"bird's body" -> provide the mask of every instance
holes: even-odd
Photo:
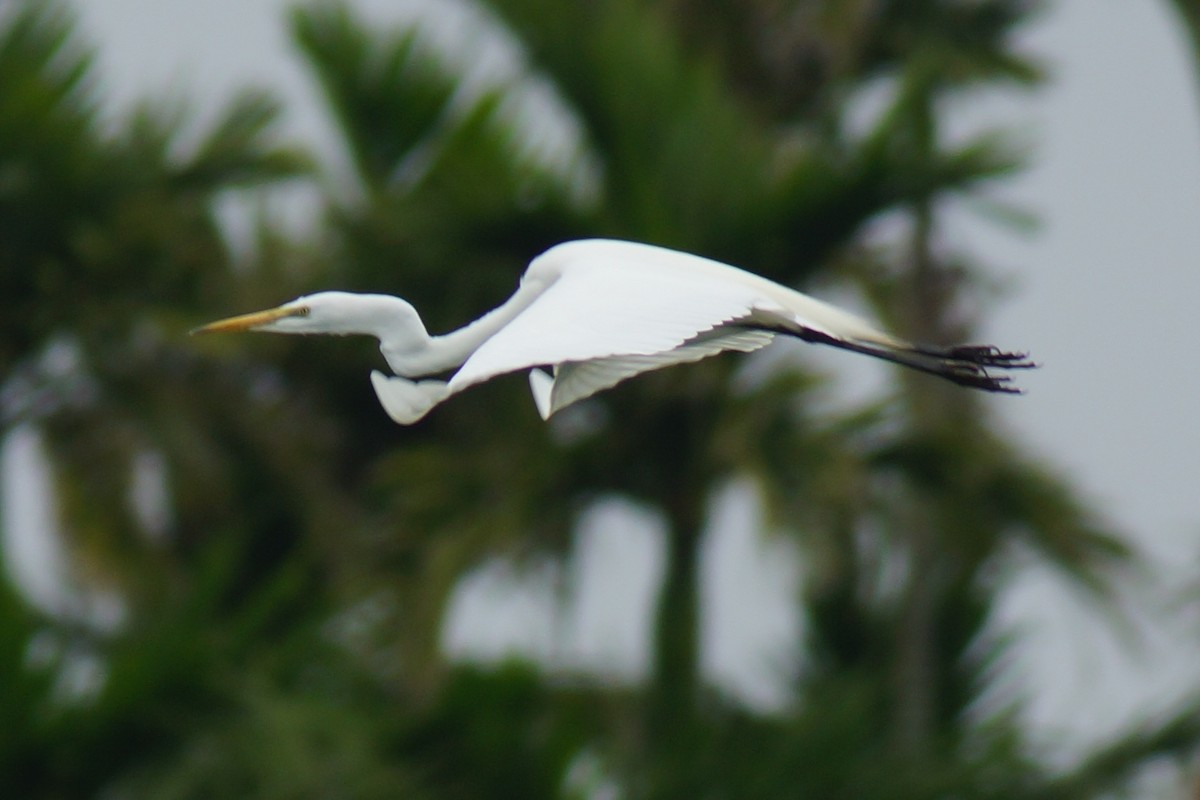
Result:
[[[988,370],[1034,366],[1022,355],[984,346],[938,348],[911,344],[878,330],[854,315],[765,278],[716,261],[655,246],[622,241],[593,239],[568,242],[551,248],[531,262],[516,292],[507,302],[467,326],[442,336],[430,336],[412,306],[398,297],[327,292],[306,296],[274,309],[212,323],[196,332],[259,330],[286,333],[361,334],[375,336],[394,377],[372,371],[372,382],[384,408],[397,423],[412,424],[449,395],[501,374],[528,369],[536,403],[543,417],[641,372],[700,359],[727,350],[749,352],[767,345],[777,333],[875,356],[984,390],[1010,392],[1007,375],[990,375]],[[451,373],[449,380],[415,380]]]

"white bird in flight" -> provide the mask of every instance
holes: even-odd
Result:
[[[527,369],[536,405],[543,418],[641,372],[702,359],[726,350],[750,352],[765,346],[778,334],[861,353],[943,377],[961,385],[995,392],[1018,393],[1002,370],[1034,367],[1024,354],[978,345],[942,347],[914,344],[884,333],[852,314],[767,279],[717,261],[656,246],[623,241],[595,239],[561,243],[532,260],[510,300],[466,326],[444,335],[429,335],[414,307],[402,299],[388,295],[324,292],[303,296],[276,308],[217,321],[199,328],[192,333],[255,331],[295,334],[358,334],[376,337],[393,376],[372,370],[371,380],[383,408],[399,424],[413,424],[450,395],[499,375]]]

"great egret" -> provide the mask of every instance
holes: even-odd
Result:
[[[561,243],[533,259],[510,300],[467,326],[444,335],[429,336],[416,310],[405,300],[388,295],[323,292],[301,297],[276,308],[222,320],[196,329],[193,333],[260,331],[295,334],[374,335],[394,377],[373,370],[371,380],[383,408],[396,423],[412,424],[450,395],[501,374],[528,369],[535,402],[542,418],[644,371],[699,360],[726,350],[749,352],[767,345],[777,333],[865,354],[940,376],[962,385],[995,392],[1017,393],[1008,376],[988,371],[1032,367],[1025,354],[976,345],[941,347],[913,344],[879,331],[850,313],[743,270],[699,256],[634,242],[594,239]],[[448,380],[410,380],[452,372]]]

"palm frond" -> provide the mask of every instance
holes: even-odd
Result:
[[[416,29],[403,28],[382,36],[369,30],[344,4],[325,3],[292,11],[291,22],[293,37],[306,57],[305,63],[312,69],[343,135],[362,187],[375,192],[390,186],[409,159],[417,156],[423,144],[436,137],[447,121],[461,82],[422,42]]]

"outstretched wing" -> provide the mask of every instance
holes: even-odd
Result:
[[[673,365],[692,362],[726,351],[752,352],[770,343],[775,335],[769,331],[749,329],[735,330],[735,332],[693,340],[673,350],[649,355],[631,355],[604,357],[587,361],[569,361],[554,367],[553,378],[538,370],[531,372],[530,379],[539,411],[544,419],[561,409],[640,373]]]
[[[738,272],[712,274],[638,256],[642,251],[635,249],[620,259],[585,256],[566,265],[553,283],[522,312],[476,350],[449,382],[452,393],[504,373],[542,366],[559,366],[555,392],[560,397],[550,405],[556,409],[642,371],[699,359],[726,349],[753,350],[771,340],[768,333],[743,331],[737,324],[766,313],[784,310],[751,281],[738,281]]]
[[[1025,355],[988,346],[931,347],[915,345],[878,330],[859,317],[761,277],[709,259],[647,245],[607,240],[586,240],[555,246],[533,262],[526,276],[546,286],[520,313],[475,350],[448,383],[448,394],[508,372],[554,366],[554,378],[541,371],[531,374],[531,385],[543,416],[639,373],[703,358],[728,349],[751,351],[766,344],[774,332],[895,362],[971,387],[1000,392],[1014,392],[1007,375],[989,372],[1034,367]]]

